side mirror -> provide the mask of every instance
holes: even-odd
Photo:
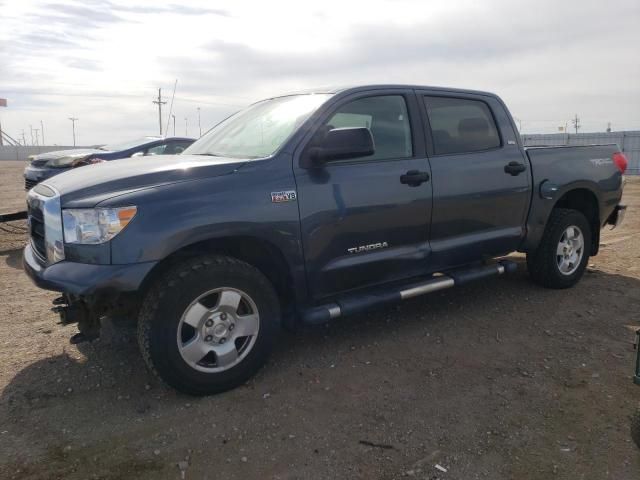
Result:
[[[140,157],[145,155],[143,151],[138,151],[140,152],[136,152],[131,155],[131,158],[136,157]]]
[[[356,127],[352,128],[338,128],[330,130],[323,139],[319,141],[318,145],[310,148],[307,152],[302,167],[307,168],[316,167],[324,165],[327,161],[340,160],[368,156],[372,155],[375,151],[373,138],[369,129],[362,127]]]

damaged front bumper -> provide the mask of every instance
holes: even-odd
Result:
[[[26,246],[23,255],[23,266],[26,273],[38,287],[63,293],[54,300],[52,310],[60,316],[60,324],[66,325],[76,323],[80,332],[72,337],[71,342],[78,343],[99,337],[101,319],[106,316],[123,315],[134,315],[140,289],[145,278],[157,262],[150,262],[125,265],[101,265],[62,261],[47,266],[34,252],[30,244]]]

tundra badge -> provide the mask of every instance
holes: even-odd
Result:
[[[350,253],[359,253],[388,247],[389,246],[387,242],[380,242],[376,243],[365,245],[349,248],[346,250]]]

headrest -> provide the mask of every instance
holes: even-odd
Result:
[[[459,121],[458,128],[458,132],[460,135],[471,134],[478,134],[489,135],[489,125],[485,118],[479,117],[473,117],[471,118],[466,118]]]

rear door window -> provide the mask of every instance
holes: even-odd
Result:
[[[500,147],[501,143],[496,124],[488,105],[483,101],[448,97],[433,97],[425,96],[424,100],[431,129],[431,134],[435,155],[478,152]]]

